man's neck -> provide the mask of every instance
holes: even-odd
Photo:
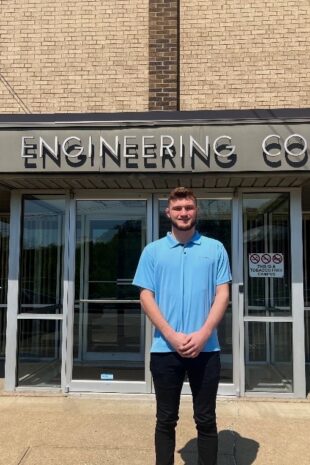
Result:
[[[182,231],[173,227],[172,228],[172,234],[175,238],[176,240],[182,244],[186,244],[192,238],[195,233],[195,227],[194,227],[191,229],[186,231]]]

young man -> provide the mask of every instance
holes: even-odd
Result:
[[[202,236],[196,231],[197,209],[197,201],[192,191],[179,186],[170,193],[166,213],[171,222],[171,231],[165,237],[146,246],[141,256],[133,283],[141,288],[140,297],[142,308],[155,327],[155,332],[151,352],[151,369],[155,390],[157,406],[157,418],[155,436],[156,465],[174,465],[175,429],[177,424],[181,390],[186,373],[190,384],[193,400],[194,418],[198,434],[198,465],[216,465],[218,443],[215,408],[220,372],[220,350],[216,329],[224,314],[229,300],[229,283],[231,276],[227,254],[222,244],[216,240]]]

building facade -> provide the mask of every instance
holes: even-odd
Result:
[[[310,338],[310,265],[307,252],[310,239],[310,145],[309,22],[310,6],[307,1],[183,1],[54,1],[25,0],[18,6],[13,2],[2,2],[0,9],[0,195],[0,373],[6,390],[60,389],[64,392],[154,392],[148,365],[152,328],[140,309],[137,292],[131,283],[141,250],[147,242],[163,236],[169,228],[164,212],[169,189],[182,184],[194,189],[199,200],[199,231],[223,241],[229,253],[233,275],[229,308],[219,329],[222,367],[220,395],[305,397],[309,390]]]

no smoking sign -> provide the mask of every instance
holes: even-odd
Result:
[[[261,277],[282,278],[284,275],[284,257],[282,253],[250,253],[248,257],[249,267],[249,277]]]

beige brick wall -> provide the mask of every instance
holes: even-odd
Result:
[[[2,0],[0,4],[0,113],[104,112],[131,111],[147,111],[149,107],[149,18],[149,0],[22,0],[18,2],[11,0]],[[310,107],[310,0],[181,0],[180,7],[180,110],[239,108]]]
[[[0,1],[0,113],[102,112],[123,111],[143,111],[148,109],[148,0],[24,0],[18,1]]]
[[[181,0],[181,95],[180,106],[182,110],[209,109],[218,109],[229,108],[234,109],[282,107],[310,107],[310,0]]]

